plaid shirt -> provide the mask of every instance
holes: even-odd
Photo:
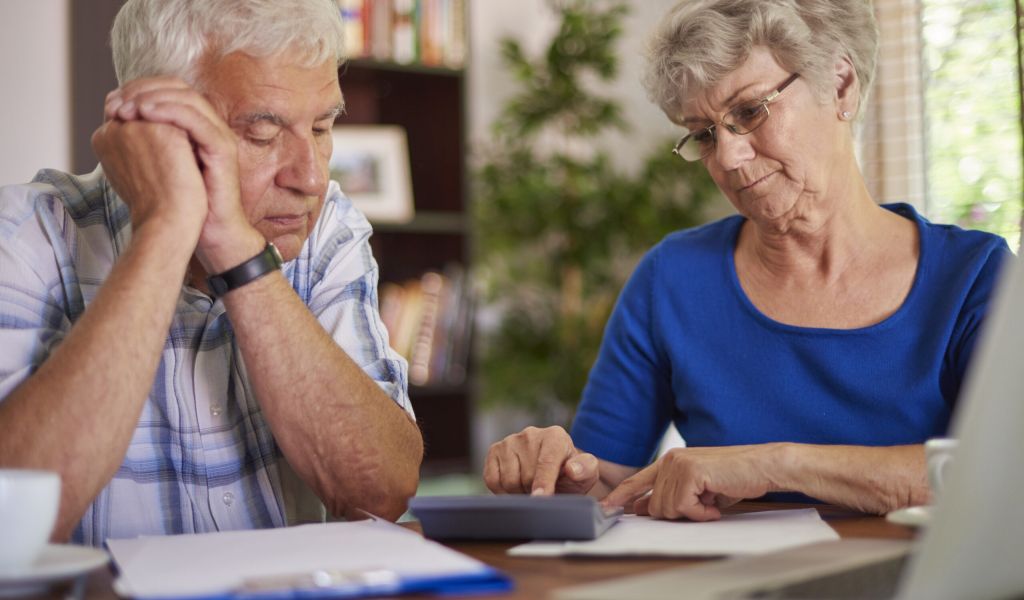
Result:
[[[119,471],[88,508],[72,537],[75,542],[98,545],[111,538],[271,527],[325,518],[323,505],[284,460],[255,399],[223,304],[184,284],[151,390]],[[128,210],[99,170],[81,178],[44,169],[31,184],[0,188],[0,399],[4,398],[42,364],[94,298],[132,235]],[[332,182],[319,220],[297,258],[284,266],[284,275],[327,332],[395,402],[413,415],[407,392],[407,364],[390,346],[377,309],[377,268],[369,247],[370,225]]]

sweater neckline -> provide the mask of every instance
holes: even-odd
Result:
[[[920,293],[920,284],[924,270],[926,258],[930,249],[924,227],[924,220],[911,205],[904,203],[881,204],[880,206],[914,222],[918,230],[919,258],[911,288],[901,304],[892,314],[880,321],[867,326],[847,329],[796,326],[780,322],[763,313],[750,299],[740,284],[735,261],[735,253],[740,232],[747,219],[739,215],[732,217],[731,229],[724,238],[725,242],[724,252],[725,270],[729,278],[731,286],[739,302],[755,319],[769,328],[784,332],[808,335],[824,334],[837,335],[846,335],[870,333],[892,327],[899,323],[912,308]]]

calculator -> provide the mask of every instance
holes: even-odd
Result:
[[[414,497],[410,503],[411,512],[421,523],[424,536],[434,539],[512,540],[594,540],[615,523],[623,512],[623,508],[605,509],[591,496],[576,494],[559,494],[547,496],[518,495],[439,496]]]

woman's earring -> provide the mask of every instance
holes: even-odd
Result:
[[[841,114],[841,118],[844,120],[849,120],[851,117],[851,113],[848,111],[843,111]]]

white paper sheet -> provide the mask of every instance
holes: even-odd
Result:
[[[350,522],[305,525],[286,528],[188,535],[159,536],[107,541],[108,547],[121,573],[114,587],[120,595],[144,598],[214,596],[234,593],[246,581],[299,577],[321,570],[348,573],[391,572],[397,580],[413,577],[439,577],[448,575],[471,574],[489,570],[483,563],[423,538],[414,531],[380,520]]]
[[[628,514],[596,540],[580,542],[532,542],[510,548],[508,554],[512,556],[541,557],[575,555],[586,556],[716,556],[765,553],[815,542],[840,539],[835,531],[822,520],[814,508],[727,515],[716,522],[666,521]]]

